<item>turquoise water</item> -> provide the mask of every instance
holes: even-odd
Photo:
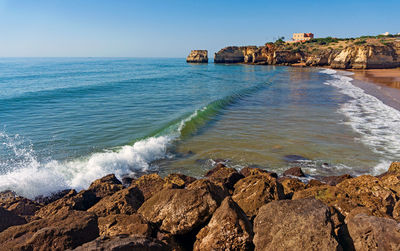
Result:
[[[301,155],[310,160],[300,163],[310,175],[328,174],[345,172],[356,173],[376,172],[376,167],[397,158],[399,147],[389,142],[397,139],[392,129],[398,125],[397,111],[383,104],[377,108],[365,101],[370,96],[361,92],[360,96],[354,96],[360,91],[351,86],[350,78],[333,72],[323,72],[319,69],[298,69],[285,67],[238,65],[188,64],[182,59],[80,58],[29,59],[0,59],[0,190],[11,189],[30,197],[69,187],[80,189],[87,187],[93,180],[109,173],[115,173],[120,177],[148,171],[177,172],[198,176],[212,165],[211,158],[224,158],[231,165],[239,168],[248,165],[257,165],[279,172],[291,165],[285,159],[285,155]],[[369,123],[386,120],[386,128],[360,128],[360,119],[368,119]],[[370,113],[371,109],[387,109],[394,121]],[[374,139],[381,134],[388,134],[380,141]],[[355,107],[365,109],[354,113]]]

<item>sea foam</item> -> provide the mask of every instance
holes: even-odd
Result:
[[[391,161],[400,160],[400,111],[397,110],[385,104],[377,98],[368,94],[362,89],[352,84],[353,79],[343,74],[331,69],[325,69],[320,71],[333,77],[324,83],[338,88],[340,92],[350,97],[350,100],[340,107],[339,112],[345,115],[348,119],[347,124],[360,135],[359,140],[369,147],[375,152],[381,155],[380,163],[372,169],[372,174],[377,174],[386,171]]]
[[[108,174],[113,173],[119,178],[125,175],[131,175],[137,172],[146,172],[157,167],[150,164],[154,161],[168,157],[168,147],[174,140],[178,139],[187,122],[195,118],[199,111],[203,111],[205,107],[196,111],[168,129],[166,134],[144,139],[136,142],[132,145],[125,145],[116,150],[105,150],[101,152],[94,153],[88,156],[66,161],[61,161],[51,160],[44,163],[38,160],[31,144],[20,144],[26,141],[18,135],[10,136],[3,132],[0,133],[0,142],[7,151],[13,154],[12,158],[0,162],[0,170],[4,170],[0,177],[0,191],[7,190],[13,190],[18,194],[30,198],[34,198],[39,195],[48,195],[54,192],[69,188],[80,190],[88,187],[91,182]]]

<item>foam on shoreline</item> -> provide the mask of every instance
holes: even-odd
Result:
[[[340,107],[339,112],[345,115],[349,119],[345,123],[352,127],[352,129],[360,135],[360,141],[382,156],[379,163],[372,171],[373,174],[377,174],[386,170],[390,162],[396,160],[400,159],[400,111],[397,110],[385,104],[377,98],[368,94],[362,89],[352,84],[352,78],[345,75],[353,75],[349,72],[341,73],[331,69],[325,69],[320,72],[328,74],[334,78],[324,83],[338,88],[340,92],[350,97],[350,100]]]

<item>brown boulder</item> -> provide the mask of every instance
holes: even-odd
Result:
[[[229,168],[224,165],[225,164],[219,163],[218,163],[215,168],[212,169],[207,172],[205,176],[206,177],[216,184],[220,185],[226,189],[228,190],[232,190],[235,183],[239,180],[244,177],[243,175],[239,173],[233,168]]]
[[[274,178],[264,175],[252,175],[247,177],[240,180],[235,184],[233,193],[232,198],[243,210],[247,216],[252,217],[256,215],[259,208],[270,201],[275,200],[285,199],[284,190],[281,184]]]
[[[216,200],[220,202],[223,201],[224,198],[230,194],[225,190],[225,189],[218,185],[207,179],[201,179],[197,180],[187,186],[187,190],[197,190],[199,189],[206,190],[211,193],[211,194]]]
[[[0,241],[2,250],[63,250],[76,247],[92,240],[98,237],[97,218],[92,214],[87,212],[63,209],[56,214],[44,219],[36,220],[24,225],[16,226],[11,227],[0,233]]]
[[[116,236],[111,238],[107,237],[101,237],[93,241],[87,243],[77,248],[73,250],[75,251],[135,251],[167,251],[172,249],[162,242],[151,238],[139,237]]]
[[[287,170],[282,174],[285,176],[292,176],[301,177],[305,177],[305,175],[300,167],[293,167]]]
[[[138,214],[127,215],[123,214],[119,214],[117,215],[109,215],[105,217],[100,217],[98,220],[98,224],[100,236],[111,236],[109,237],[120,235],[138,236],[149,237],[151,233],[151,228],[147,221],[140,215]]]
[[[337,185],[338,188],[343,190],[351,200],[353,202],[357,204],[368,208],[372,211],[373,215],[379,216],[383,216],[387,215],[391,216],[395,203],[395,196],[392,191],[386,187],[386,184],[381,181],[377,178],[369,175],[363,175],[352,179],[348,179],[343,181]]]
[[[351,218],[348,222],[348,228],[351,238],[353,239],[355,250],[400,250],[400,226],[395,220],[373,216],[369,216],[365,214],[359,214]]]
[[[391,164],[388,170],[390,172],[400,172],[400,162],[395,162],[391,163]]]
[[[110,196],[105,197],[96,204],[87,210],[88,212],[92,212],[96,214],[98,217],[105,216],[112,214],[131,214],[136,213],[137,209],[140,207],[143,202],[143,199],[141,191],[139,191],[137,187],[133,186],[129,187],[121,190],[115,193]]]
[[[329,186],[329,185],[314,187],[300,191],[294,192],[293,199],[313,197],[322,201],[326,204],[334,207],[340,211],[345,216],[347,216],[351,210],[357,207],[366,207],[376,216],[392,216],[396,196],[391,189],[387,187],[389,184],[385,184],[377,178],[369,175],[364,175],[351,179],[347,179],[335,186]]]
[[[73,193],[76,194],[76,191],[73,189],[66,189],[64,190],[58,191],[53,193],[48,196],[42,196],[44,195],[37,196],[34,200],[39,203],[46,205],[51,203]]]
[[[332,176],[322,177],[321,180],[325,183],[329,185],[334,186],[347,179],[349,179],[353,178],[352,176],[348,174],[343,174],[345,175],[336,176]]]
[[[166,183],[167,184],[163,186],[167,186],[169,188],[184,188],[191,183],[197,180],[195,178],[181,174],[173,173],[165,177],[164,180]]]
[[[292,199],[310,198],[314,198],[319,200],[329,206],[332,206],[339,210],[339,212],[345,216],[347,216],[351,210],[357,206],[356,202],[352,202],[346,193],[340,189],[334,186],[325,185],[323,186],[312,187],[304,190],[296,191],[293,195]]]
[[[114,174],[110,174],[94,181],[90,186],[88,190],[94,193],[96,197],[100,198],[100,199],[113,194],[118,191],[124,188],[121,182],[116,178]]]
[[[204,223],[210,218],[221,202],[219,197],[214,195],[208,188],[199,188],[195,189],[165,189],[159,192],[143,203],[138,212],[143,215],[145,219],[159,226],[160,231],[168,232],[174,235],[181,234],[185,234]]]
[[[10,191],[5,191],[7,192],[1,192],[0,195],[0,207],[2,207],[15,214],[21,216],[30,216],[34,215],[36,211],[42,207],[43,206],[36,202],[23,197],[18,196],[14,193]]]
[[[252,226],[244,212],[241,209],[229,196],[221,204],[221,206],[216,210],[207,226],[201,229],[201,231],[197,234],[196,239],[193,250],[247,250],[252,249],[252,241],[253,235]]]
[[[277,180],[281,183],[281,184],[284,190],[285,198],[290,199],[291,199],[295,191],[304,190],[306,186],[306,184],[302,182],[298,179],[296,178],[284,177]]]
[[[0,232],[12,226],[24,224],[26,223],[26,220],[23,218],[19,216],[14,213],[7,210],[1,207],[0,208]]]
[[[99,200],[96,196],[92,191],[84,190],[78,193],[77,194],[75,190],[71,190],[69,193],[62,198],[51,203],[43,207],[37,211],[35,215],[43,218],[52,215],[56,214],[59,210],[63,209],[76,210],[80,210],[84,211],[88,209],[99,201]]]
[[[330,216],[331,216],[329,208],[320,201],[313,199],[302,199],[298,200],[291,200],[273,201],[261,207],[254,221],[254,229],[255,235],[254,240],[255,250],[337,250],[341,248],[333,233],[333,227]]]
[[[257,175],[261,174],[270,175],[272,177],[273,177],[277,178],[277,174],[275,173],[268,172],[267,170],[264,170],[260,168],[249,167],[245,167],[240,170],[240,174],[241,174],[245,177],[252,175]]]
[[[326,185],[320,181],[315,179],[311,179],[311,181],[310,179],[306,186],[306,189],[312,187],[316,187]]]
[[[131,187],[135,187],[141,191],[143,196],[144,201],[145,201],[151,197],[155,193],[163,189],[166,183],[158,174],[147,174],[149,175],[144,175],[137,179],[132,181],[131,186]]]

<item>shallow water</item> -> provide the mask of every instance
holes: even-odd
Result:
[[[25,196],[32,197],[69,187],[80,189],[87,187],[93,180],[109,173],[115,173],[120,177],[148,171],[158,171],[162,174],[177,172],[198,176],[211,167],[212,159],[219,158],[226,159],[228,164],[239,168],[248,165],[257,165],[272,171],[280,172],[291,165],[301,165],[309,175],[377,173],[391,161],[400,158],[399,131],[400,113],[354,86],[348,76],[330,70],[264,66],[234,65],[187,65],[183,59],[83,58],[60,58],[56,59],[0,59],[0,190],[12,189]],[[300,155],[309,160],[298,163],[285,162],[285,155]]]

